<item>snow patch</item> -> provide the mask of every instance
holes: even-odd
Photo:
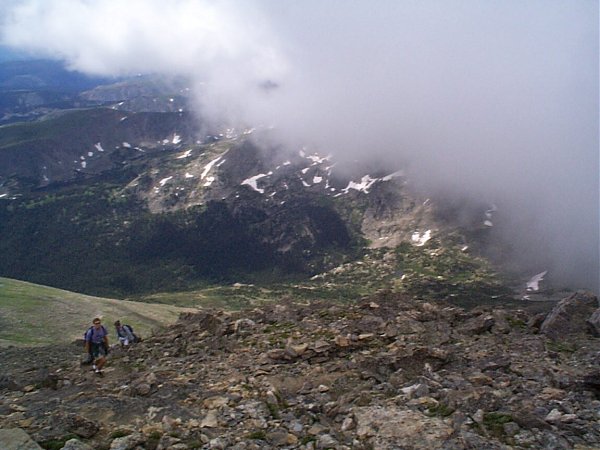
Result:
[[[207,181],[206,181],[203,186],[206,187],[210,186],[215,180],[215,177],[211,176],[206,178]]]
[[[528,281],[526,285],[526,289],[528,292],[537,291],[539,290],[539,284],[544,278],[547,273],[547,269],[546,271],[540,273],[534,276]]]
[[[186,172],[185,174],[185,178],[194,178],[194,175],[191,174]]]
[[[105,151],[102,146],[101,143],[97,143],[96,145],[95,143],[95,147],[99,152],[103,152]]]
[[[178,159],[182,159],[186,158],[190,156],[192,152],[192,149],[190,149],[181,155],[176,158]]]
[[[176,145],[180,143],[181,141],[181,136],[178,135],[174,133],[172,140],[172,143]]]
[[[89,152],[86,154],[90,157],[93,157],[93,152],[89,151],[91,152]]]
[[[203,171],[201,175],[201,179],[204,179],[209,172],[212,168],[221,158],[221,156],[218,157],[210,162],[205,166]]]
[[[312,161],[313,163],[312,165],[320,164],[326,161],[331,157],[329,156],[322,157],[315,153],[314,153],[310,155],[306,155],[302,150],[299,154],[303,157]]]
[[[322,182],[323,178],[319,176],[315,176],[313,179],[313,184],[317,184]]]
[[[82,161],[81,163],[81,167],[84,168],[86,168],[87,163],[85,162],[87,161]]]
[[[245,180],[240,184],[243,185],[247,185],[249,186],[256,191],[260,193],[264,193],[264,189],[260,188],[258,188],[257,183],[258,180],[262,178],[273,174],[270,172],[266,174],[260,174],[249,178]]]
[[[492,215],[497,209],[496,205],[492,205],[490,209],[486,210],[485,214],[486,220],[484,221],[484,225],[490,227],[494,226],[493,225],[492,221],[491,223]]]
[[[122,146],[126,148],[130,148],[132,147],[131,144],[128,143],[128,142],[124,142],[123,141]]]
[[[386,176],[381,179],[383,181],[389,181],[394,178],[404,176],[404,175],[403,171],[399,170],[399,171],[393,173]]]
[[[360,184],[353,181],[350,181],[347,187],[342,191],[346,193],[351,189],[367,193],[372,184],[380,179],[375,178],[371,178],[369,174],[362,177]]]
[[[174,177],[172,176],[164,178],[163,179],[159,181],[160,186],[163,186]]]
[[[422,234],[417,231],[413,233],[411,239],[413,242],[415,246],[423,246],[431,237],[431,230],[428,230],[423,233]]]

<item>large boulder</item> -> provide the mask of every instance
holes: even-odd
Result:
[[[11,429],[0,429],[0,448],[3,450],[42,450],[42,448],[23,430],[19,428],[15,428]]]
[[[587,322],[598,308],[598,298],[590,292],[577,292],[561,300],[548,315],[540,327],[540,332],[553,339],[558,339],[568,335],[577,334],[585,331],[588,327]]]
[[[598,308],[587,321],[588,329],[588,330],[592,335],[596,337],[600,337],[600,308]]]
[[[428,450],[434,448],[443,448],[443,443],[451,438],[454,430],[447,424],[438,418],[428,417],[418,411],[405,410],[395,407],[365,407],[357,408],[354,412],[357,425],[357,434],[359,439],[369,442],[375,448],[383,450],[399,449],[398,443],[402,442],[403,448],[419,449]]]

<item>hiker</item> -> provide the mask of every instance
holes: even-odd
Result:
[[[139,342],[141,340],[134,334],[132,326],[126,324],[122,325],[119,320],[114,323],[117,337],[122,346],[127,346],[131,343]]]
[[[92,327],[87,330],[84,336],[85,344],[85,349],[92,357],[92,368],[96,374],[102,375],[102,369],[106,362],[106,356],[108,352],[109,345],[108,340],[108,333],[105,327],[101,323],[101,318],[94,318]]]

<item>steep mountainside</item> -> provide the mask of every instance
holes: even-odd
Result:
[[[433,201],[412,192],[400,168],[353,166],[306,148],[291,150],[272,146],[269,129],[202,129],[200,121],[185,109],[190,94],[182,81],[172,82],[140,77],[100,86],[75,94],[88,108],[55,108],[40,120],[0,126],[0,252],[0,275],[93,294],[117,296],[203,287],[207,282],[266,282],[306,279],[333,270],[344,272],[343,264],[364,262],[368,266],[375,255],[388,257],[377,268],[392,266],[381,278],[398,278],[404,286],[418,270],[418,285],[434,285],[442,293],[481,276],[497,288],[501,283],[491,269],[472,270],[472,277],[462,275],[472,267],[484,267],[470,253],[484,241],[489,229],[485,206],[476,210],[468,227],[455,221]],[[433,259],[432,254],[445,255],[444,281],[419,263]],[[409,269],[405,258],[412,245],[420,252]]]

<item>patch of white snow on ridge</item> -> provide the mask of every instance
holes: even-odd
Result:
[[[415,246],[423,246],[431,237],[431,230],[428,230],[423,233],[422,234],[417,231],[413,233],[411,238]]]
[[[130,148],[132,147],[131,144],[128,143],[128,142],[124,142],[123,141],[122,146],[126,148]]]
[[[93,157],[93,152],[90,151],[86,154],[90,157]]]
[[[264,177],[268,176],[272,174],[272,172],[267,173],[269,174],[260,174],[249,178],[245,180],[240,184],[243,185],[248,185],[253,189],[261,194],[264,193],[264,189],[260,188],[258,188],[257,184],[257,180]]]
[[[194,178],[194,175],[191,174],[187,172],[185,174],[185,178]]]
[[[301,152],[301,156],[302,156],[312,161],[314,165],[322,163],[326,161],[331,157],[329,156],[322,157],[315,153],[314,153],[310,155],[305,155],[304,152]]]
[[[206,181],[203,186],[206,187],[210,186],[215,180],[215,177],[211,176],[206,178],[207,181]]]
[[[101,143],[97,143],[96,145],[95,143],[95,147],[99,152],[103,152],[105,151],[102,146]]]
[[[3,198],[9,195],[6,193],[2,194],[0,194],[0,198]]]
[[[527,282],[526,286],[526,290],[529,292],[534,291],[538,291],[539,289],[539,284],[544,278],[547,273],[547,269],[546,271],[540,273],[534,276]]]
[[[160,186],[163,186],[174,177],[172,176],[164,178],[159,182]]]
[[[183,159],[189,157],[191,155],[192,149],[190,149],[181,155],[176,158],[178,159]]]
[[[81,167],[84,168],[86,168],[87,163],[85,162],[87,161],[82,161],[81,163]]]
[[[300,173],[305,174],[310,170],[309,168],[305,168],[300,171],[302,172]]]
[[[389,181],[394,178],[404,176],[404,174],[402,170],[400,170],[393,173],[382,178],[382,181]]]
[[[201,179],[204,179],[209,172],[212,168],[221,158],[221,156],[218,157],[207,164],[204,169],[201,175]]]
[[[173,134],[172,143],[176,145],[180,143],[181,141],[181,137],[175,133]]]
[[[302,183],[304,187],[310,187],[311,185],[306,182],[307,181],[302,180]]]
[[[367,193],[372,184],[379,180],[378,179],[374,179],[369,176],[371,175],[366,175],[362,177],[360,184],[353,181],[350,181],[347,187],[343,191],[347,193],[350,189],[353,189]]]
[[[315,176],[313,179],[313,183],[316,184],[321,183],[323,179],[323,178],[319,176]]]
[[[490,227],[494,226],[493,225],[493,223],[491,221],[493,212],[497,211],[497,209],[496,205],[492,205],[490,209],[486,210],[485,215],[485,217],[488,219],[484,221],[484,225]]]

